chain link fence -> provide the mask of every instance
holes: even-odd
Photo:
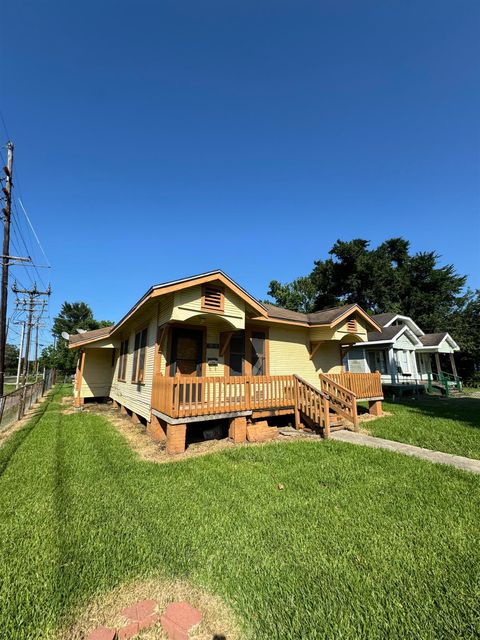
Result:
[[[53,385],[55,381],[55,370],[46,370],[43,378],[35,382],[27,384],[1,397],[0,398],[0,432],[6,429],[15,422],[21,419],[25,414]]]

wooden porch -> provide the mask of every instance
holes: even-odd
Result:
[[[380,374],[320,374],[318,388],[295,375],[275,376],[198,377],[192,376],[182,376],[158,378],[152,392],[152,411],[158,417],[171,424],[241,416],[261,415],[278,415],[282,413],[302,413],[316,425],[324,428],[329,410],[356,424],[356,403],[360,398],[379,402],[383,397],[380,379]],[[330,408],[326,408],[326,403],[330,403]]]

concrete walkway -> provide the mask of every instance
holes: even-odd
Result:
[[[344,442],[376,448],[380,448],[423,459],[435,463],[445,464],[480,475],[480,460],[471,459],[466,457],[434,451],[420,447],[362,434],[349,431],[338,431],[331,434],[331,439]]]

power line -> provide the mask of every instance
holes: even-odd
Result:
[[[37,242],[41,250],[49,268],[51,267],[47,256],[42,246],[33,226],[21,199],[19,197],[18,200],[27,220]]]

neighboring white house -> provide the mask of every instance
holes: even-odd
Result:
[[[412,318],[398,314],[387,313],[371,316],[382,328],[381,332],[368,332],[367,341],[355,345],[347,351],[344,360],[344,365],[347,370],[353,372],[371,372],[380,371],[382,379],[382,384],[422,383],[428,381],[428,374],[444,372],[457,376],[453,353],[460,350],[458,346],[448,333],[425,334]],[[444,359],[440,354],[449,354],[449,363],[447,368]]]

